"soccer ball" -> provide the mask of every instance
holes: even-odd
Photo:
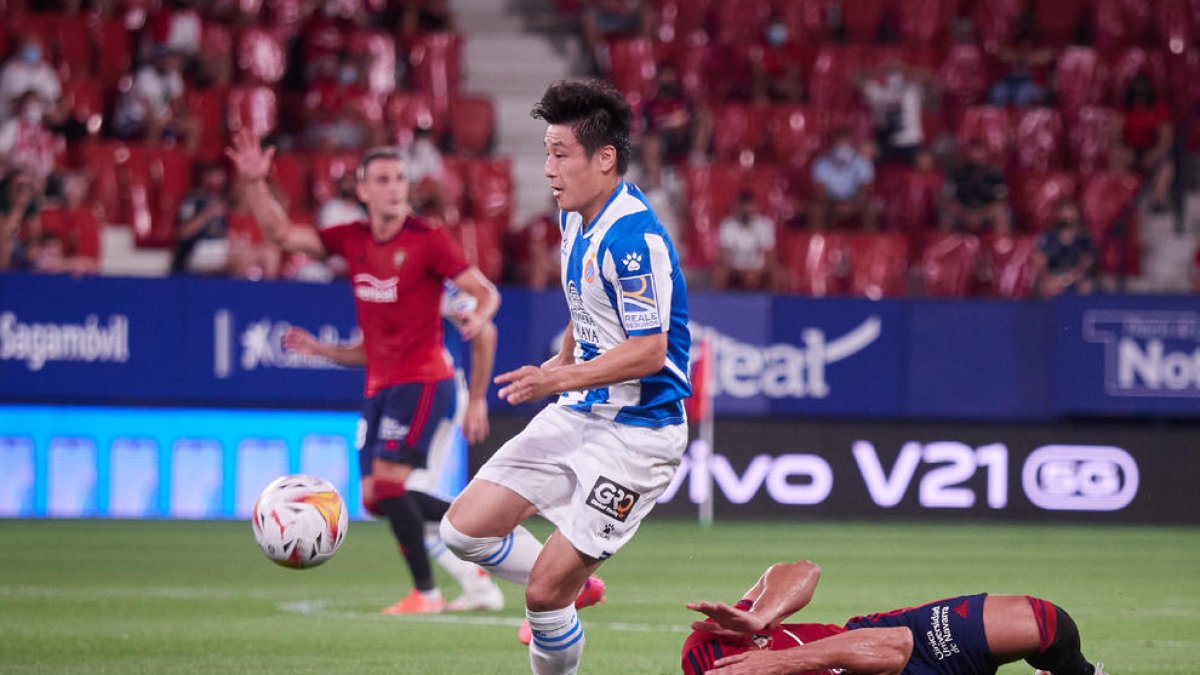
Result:
[[[309,475],[288,475],[276,479],[263,490],[253,509],[252,522],[255,539],[266,556],[280,565],[298,569],[314,567],[321,564],[333,556],[344,540],[348,525],[348,513],[342,498],[331,483]]]

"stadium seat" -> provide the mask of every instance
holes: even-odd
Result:
[[[272,178],[287,204],[287,211],[293,216],[300,213],[311,213],[313,209],[311,182],[311,164],[308,155],[295,152],[283,152],[276,155],[272,168]]]
[[[777,16],[781,17],[788,26],[793,39],[803,44],[814,45],[827,41],[830,37],[828,29],[829,22],[828,9],[828,3],[821,0],[773,0],[773,13]]]
[[[1010,114],[1006,108],[995,106],[972,106],[965,111],[958,133],[960,145],[964,147],[974,142],[982,142],[986,147],[991,158],[1002,166],[1006,165],[1011,145],[1012,132]]]
[[[359,30],[351,35],[349,41],[349,53],[356,58],[365,67],[365,85],[369,91],[379,94],[385,94],[395,91],[397,87],[396,43],[393,37],[384,32],[376,30]]]
[[[767,140],[767,121],[771,112],[770,108],[760,105],[737,103],[727,103],[713,107],[713,149],[717,162],[736,162],[748,167],[755,163],[756,154]]]
[[[462,75],[462,39],[455,33],[431,33],[418,36],[411,48],[409,54],[410,75],[411,85],[417,90],[431,95],[435,111],[444,118],[448,113],[450,100],[457,95]]]
[[[466,215],[472,218],[503,222],[506,228],[512,218],[514,207],[514,185],[512,173],[512,161],[508,158],[489,159],[483,158],[466,160],[462,166],[462,174],[466,188],[467,206]]]
[[[714,9],[714,28],[716,41],[721,44],[746,44],[758,42],[761,38],[762,27],[773,12],[769,0],[719,0]],[[869,0],[856,0],[863,3]]]
[[[1105,54],[1110,54],[1129,46],[1146,44],[1149,40],[1152,17],[1150,4],[1141,0],[1095,0],[1094,21],[1095,44],[1098,50]]]
[[[1069,123],[1075,120],[1081,108],[1102,103],[1105,95],[1106,69],[1097,51],[1091,47],[1072,46],[1063,50],[1056,64],[1056,91],[1058,106],[1064,117]]]
[[[989,53],[995,53],[1003,46],[1011,44],[1015,32],[1016,22],[1023,8],[1023,0],[987,0],[975,4],[974,20],[976,24],[979,44]]]
[[[267,85],[243,85],[231,88],[227,100],[226,123],[227,129],[231,135],[247,127],[261,138],[271,135],[277,129],[279,110],[275,92]]]
[[[91,178],[89,200],[98,207],[100,218],[105,222],[116,223],[120,208],[120,188],[117,177],[116,166],[116,154],[118,147],[124,146],[120,142],[95,138],[91,138],[82,142],[80,148],[81,163]]]
[[[1189,49],[1182,54],[1169,58],[1169,68],[1171,87],[1171,97],[1175,113],[1181,118],[1189,114],[1200,100],[1200,49]]]
[[[54,47],[57,58],[57,69],[64,82],[79,78],[87,78],[95,70],[96,56],[93,50],[94,44],[93,33],[90,23],[90,17],[84,14],[72,15],[47,15],[53,17]]]
[[[1055,206],[1059,200],[1064,198],[1073,199],[1077,198],[1079,181],[1077,174],[1071,172],[1058,171],[1042,173],[1021,173],[1010,181],[1013,187],[1012,206],[1020,228],[1028,232],[1039,232],[1047,228],[1053,219]]]
[[[189,111],[198,118],[200,125],[200,138],[197,150],[197,157],[206,161],[216,161],[222,159],[227,142],[225,124],[225,117],[228,94],[228,90],[224,88],[213,88],[201,89],[193,87],[187,90],[185,100]]]
[[[1061,47],[1072,43],[1079,34],[1086,17],[1090,0],[1054,0],[1050,2],[1031,2],[1039,43],[1055,47]]]
[[[639,111],[646,98],[653,93],[656,70],[656,54],[654,45],[649,39],[634,38],[610,41],[609,48],[611,70],[609,77],[618,90],[624,94],[633,108]]]
[[[1153,51],[1140,47],[1131,47],[1116,55],[1110,66],[1111,77],[1110,82],[1111,86],[1110,93],[1112,104],[1117,107],[1123,107],[1127,88],[1129,84],[1137,74],[1143,73],[1150,78],[1160,98],[1168,98],[1170,90],[1166,69],[1166,60],[1161,52]]]
[[[286,53],[282,44],[276,36],[261,28],[248,28],[237,38],[236,68],[249,82],[273,85],[279,82],[284,76],[287,66]]]
[[[397,91],[388,98],[385,111],[385,118],[392,140],[398,144],[405,145],[411,142],[414,130],[418,128],[429,129],[435,137],[439,137],[446,126],[445,119],[438,115],[434,107],[432,96],[424,93]]]
[[[782,238],[781,260],[786,270],[787,287],[790,292],[815,297],[825,297],[842,293],[849,263],[847,235],[839,232],[821,233],[799,231],[785,234]]]
[[[84,122],[90,136],[98,135],[103,126],[107,105],[100,85],[96,80],[88,78],[77,78],[63,82],[63,103],[75,118]]]
[[[899,35],[904,43],[917,45],[942,43],[946,38],[950,23],[958,11],[958,0],[891,0],[891,14],[898,22]]]
[[[233,34],[229,27],[217,21],[208,20],[202,24],[201,35],[201,55],[200,59],[217,86],[228,86],[234,82]]]
[[[1137,274],[1139,263],[1137,223],[1138,217],[1136,199],[1141,187],[1141,180],[1137,175],[1102,172],[1086,178],[1081,195],[1081,210],[1083,219],[1099,250],[1099,266],[1102,272]]]
[[[358,153],[334,152],[332,153],[315,153],[311,155],[311,177],[313,204],[318,206],[325,201],[332,198],[337,192],[336,184],[343,174],[356,171],[358,162]]]
[[[450,109],[450,134],[455,152],[471,155],[485,155],[489,153],[494,139],[495,114],[493,104],[490,98],[482,97],[458,97],[452,103]]]
[[[459,242],[468,261],[477,266],[491,281],[500,282],[503,272],[503,256],[502,243],[506,228],[501,222],[485,220],[465,219],[449,227],[449,230]]]
[[[717,261],[719,249],[717,234],[720,222],[730,211],[735,201],[741,182],[741,173],[738,167],[724,164],[712,164],[703,166],[690,166],[684,169],[684,177],[688,195],[685,239],[688,243],[688,266],[708,268]]]
[[[1052,108],[1028,108],[1014,112],[1015,118],[1013,127],[1014,137],[1013,141],[1015,165],[1018,170],[1042,172],[1062,167],[1063,156],[1063,123],[1058,111]]]
[[[658,0],[658,20],[657,41],[664,43],[671,43],[687,39],[698,31],[703,32],[707,27],[707,19],[714,0]]]
[[[809,89],[810,102],[816,107],[823,109],[847,109],[857,106],[860,100],[852,80],[862,66],[862,47],[840,45],[823,47],[816,53],[812,67]]]
[[[1029,234],[1019,235],[991,235],[983,237],[982,244],[986,283],[984,288],[988,295],[1001,298],[1020,299],[1029,297],[1033,289],[1036,275],[1034,256],[1037,246],[1037,236]]]
[[[992,79],[983,53],[978,46],[971,44],[955,44],[949,51],[938,72],[939,79],[943,93],[943,103],[948,121],[953,127],[958,125],[966,108],[984,102]]]
[[[754,196],[756,208],[777,223],[784,222],[795,215],[796,201],[785,171],[776,166],[764,164],[745,169],[741,174],[739,192],[744,191]]]
[[[869,44],[877,42],[879,37],[881,24],[887,9],[888,0],[852,0],[854,1],[841,3],[842,13],[842,18],[847,40],[854,43]]]
[[[904,235],[896,233],[850,234],[848,242],[850,265],[848,292],[852,295],[875,299],[904,296],[907,290],[908,243]]]
[[[151,184],[151,230],[145,234],[138,232],[138,246],[169,247],[173,245],[175,224],[180,205],[192,187],[192,159],[184,150],[177,149],[156,149],[148,153]]]
[[[767,145],[773,153],[775,161],[787,167],[799,169],[807,167],[822,145],[823,139],[823,130],[817,127],[817,117],[809,107],[778,105],[771,107],[766,126],[766,133],[770,141]]]
[[[925,173],[907,168],[882,167],[877,173],[875,192],[883,203],[883,222],[886,229],[907,233],[919,233],[936,224],[938,217],[938,205],[945,177],[939,172]]]
[[[1112,141],[1121,128],[1122,118],[1120,113],[1114,109],[1098,106],[1086,106],[1079,110],[1076,121],[1070,128],[1067,136],[1072,158],[1072,163],[1083,174],[1090,174],[1105,168]]]
[[[977,283],[981,253],[980,240],[975,235],[943,233],[932,237],[927,242],[921,258],[921,273],[925,296],[936,297],[966,297],[972,293]]]
[[[96,51],[103,57],[98,59],[97,74],[103,87],[107,89],[114,88],[120,79],[131,73],[133,66],[133,57],[132,36],[120,19],[111,18],[101,20],[96,28]]]

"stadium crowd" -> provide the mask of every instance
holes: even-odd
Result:
[[[617,84],[638,112],[638,162],[632,174],[677,242],[694,285],[811,294],[1029,297],[1117,289],[1141,271],[1139,220],[1144,213],[1181,219],[1193,153],[1200,145],[1194,122],[1200,94],[1200,3],[1189,0],[853,0],[558,0],[562,21],[578,30],[586,69]],[[5,0],[0,40],[0,268],[92,274],[100,269],[102,223],[128,225],[140,246],[172,249],[171,272],[328,281],[345,270],[273,249],[243,206],[222,154],[229,135],[247,127],[278,148],[273,185],[297,226],[318,228],[361,216],[352,176],[358,152],[375,144],[396,144],[405,152],[416,208],[451,229],[473,261],[492,279],[544,288],[558,282],[558,230],[554,213],[516,224],[511,161],[493,154],[495,115],[490,99],[461,92],[463,38],[446,0]],[[1200,290],[1200,256],[1193,281]]]

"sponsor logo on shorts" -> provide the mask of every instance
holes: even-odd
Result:
[[[597,536],[601,537],[602,539],[609,540],[611,539],[611,537],[615,530],[615,526],[611,523],[605,523],[603,527],[597,532]]]
[[[610,479],[600,475],[587,498],[586,505],[620,522],[625,522],[634,506],[640,498],[640,494],[629,489]]]
[[[393,441],[402,440],[406,438],[409,432],[409,426],[405,424],[401,424],[398,420],[388,417],[383,417],[380,423],[379,436],[380,440],[387,441]]]
[[[660,316],[652,274],[645,274],[634,277],[620,279],[622,321],[626,330],[637,330],[660,327],[662,323]]]
[[[938,605],[931,608],[931,621],[932,629],[927,632],[926,636],[935,658],[940,661],[961,652],[955,641],[949,623],[948,617],[950,609],[949,605]]]

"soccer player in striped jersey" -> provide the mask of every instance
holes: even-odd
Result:
[[[1068,612],[1045,600],[1029,596],[976,594],[935,601],[921,606],[853,618],[844,625],[782,622],[811,602],[821,570],[808,560],[770,566],[736,606],[705,602],[687,604],[687,608],[706,614],[710,619],[692,623],[693,632],[684,643],[681,666],[684,675],[832,675],[849,672],[864,675],[994,675],[999,665],[1023,659],[1037,669],[1035,675],[1105,675],[1102,664],[1091,665],[1081,653],[1079,632]]]
[[[687,433],[682,401],[691,393],[688,372],[689,337],[686,285],[674,246],[638,187],[623,180],[630,157],[631,107],[608,82],[576,81],[554,83],[533,108],[533,116],[546,122],[544,172],[559,208],[562,237],[562,286],[570,316],[559,354],[539,366],[528,365],[496,377],[501,397],[513,404],[558,397],[487,461],[442,521],[441,533],[446,545],[464,559],[480,563],[502,578],[526,585],[526,617],[531,630],[530,657],[532,671],[540,675],[577,672],[585,636],[575,609],[602,599],[603,585],[591,574],[631,539],[673,477],[685,447]],[[520,524],[538,512],[557,527],[543,546]]]

